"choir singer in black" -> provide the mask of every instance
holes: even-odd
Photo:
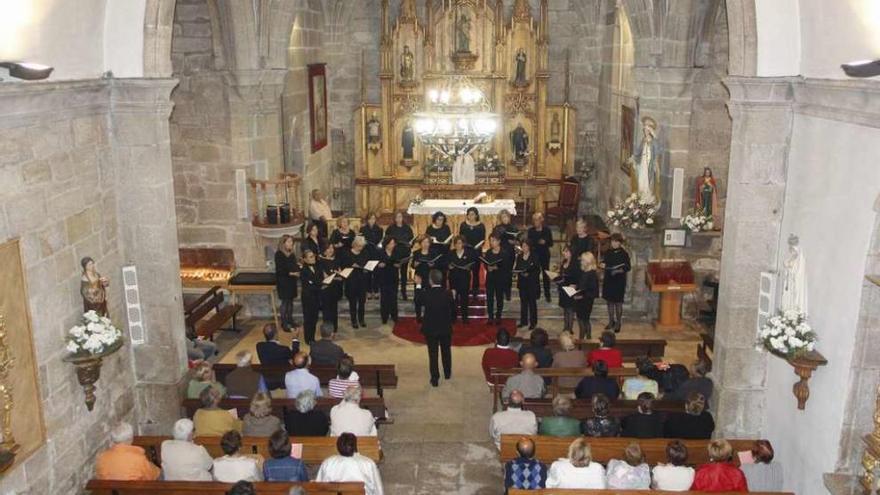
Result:
[[[399,278],[399,269],[401,262],[398,256],[397,243],[393,237],[386,237],[377,258],[379,262],[375,270],[375,277],[379,287],[380,295],[380,314],[383,325],[388,323],[389,318],[396,323],[398,318],[397,289]]]
[[[430,270],[427,282],[431,286],[425,290],[425,320],[421,328],[421,332],[425,337],[428,351],[429,361],[430,382],[432,386],[437,387],[439,382],[438,349],[441,356],[445,380],[450,380],[452,372],[451,346],[452,334],[452,327],[455,316],[455,303],[452,296],[443,286],[443,274],[438,270]]]
[[[506,274],[502,270],[504,263],[504,254],[502,248],[502,241],[499,236],[493,235],[490,239],[490,249],[486,251],[480,259],[486,265],[486,296],[488,315],[488,325],[500,324],[504,301],[504,286]]]
[[[469,301],[470,283],[472,268],[476,263],[476,259],[466,247],[464,239],[460,236],[457,236],[452,240],[454,250],[450,253],[448,261],[450,286],[451,286],[462,322],[468,324],[468,309]]]
[[[535,255],[540,265],[542,273],[544,295],[547,302],[551,302],[550,289],[550,278],[546,271],[550,268],[551,251],[550,249],[553,245],[552,233],[544,224],[544,217],[541,212],[537,212],[532,215],[533,226],[528,229],[527,234],[528,241],[532,244]]]
[[[530,331],[537,327],[537,300],[540,294],[539,278],[541,273],[541,266],[532,251],[532,246],[530,242],[526,241],[520,244],[520,252],[516,257],[513,271],[517,276],[517,285],[520,301],[520,318],[518,327],[528,326]]]
[[[466,219],[460,225],[459,230],[459,234],[464,240],[465,245],[468,250],[475,260],[483,250],[486,237],[486,230],[485,225],[481,222],[479,212],[476,207],[469,207],[466,212]],[[475,298],[479,290],[479,275],[480,263],[474,263],[472,267],[471,276],[471,282],[472,292]]]
[[[386,228],[385,237],[392,237],[396,240],[399,258],[404,261],[400,263],[399,275],[401,296],[404,301],[408,299],[407,291],[408,275],[408,260],[411,254],[414,235],[412,228],[406,223],[403,212],[399,211],[395,214],[394,223]]]

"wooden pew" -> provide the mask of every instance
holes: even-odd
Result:
[[[380,397],[374,398],[362,398],[360,403],[361,407],[370,411],[379,422],[384,422],[386,415],[384,399]],[[250,410],[250,399],[227,399],[222,400],[219,407],[227,410],[235,408],[238,412],[238,417],[243,418]],[[296,399],[284,399],[272,398],[272,414],[280,418],[284,418],[285,412],[296,410]],[[320,410],[329,416],[331,408],[339,403],[341,399],[322,397],[316,400],[315,409]],[[181,405],[186,413],[186,417],[192,418],[196,410],[202,406],[198,399],[184,399]]]
[[[395,364],[358,364],[353,367],[360,377],[360,383],[363,388],[375,388],[378,396],[383,397],[383,388],[396,388],[398,381]],[[267,382],[277,382],[284,383],[284,375],[289,371],[295,368],[291,365],[266,365],[254,364],[253,369],[264,376]],[[336,366],[314,365],[309,367],[309,371],[318,378],[322,386],[326,387],[331,379],[337,376]],[[227,374],[236,368],[236,364],[215,364],[213,368],[218,381],[223,383]]]
[[[654,359],[662,359],[665,354],[665,349],[668,342],[664,339],[617,339],[615,347],[621,351],[624,361],[630,362],[634,362],[637,357],[645,356]],[[587,352],[600,348],[600,342],[593,340],[584,340],[576,339],[575,342],[577,348]],[[554,352],[560,351],[561,347],[557,338],[551,338],[547,346]],[[524,337],[512,337],[512,342],[522,344],[528,344],[528,338]]]
[[[543,399],[526,399],[522,409],[532,411],[539,418],[555,416],[552,409],[552,399],[547,398]],[[631,400],[611,400],[610,416],[622,418],[637,411],[638,401]],[[583,419],[593,417],[591,401],[587,399],[572,399],[572,409],[569,415],[574,418]],[[654,400],[653,409],[656,413],[665,414],[676,412],[684,412],[685,403],[682,401]]]
[[[655,494],[670,494],[675,493],[681,495],[709,495],[710,493],[719,494],[719,492],[692,491],[673,492],[653,490],[648,491],[644,490],[627,490],[605,489],[544,489],[530,490],[510,489],[507,495],[636,495]],[[795,495],[790,492],[749,492],[750,494],[761,495]],[[720,492],[727,495],[734,495],[736,492]]]
[[[538,375],[550,379],[550,383],[547,389],[547,395],[551,397],[563,391],[570,391],[559,386],[559,378],[594,376],[591,368],[539,368],[534,371]],[[522,372],[522,368],[490,368],[491,389],[495,397],[493,405],[493,412],[497,411],[502,399],[501,395],[507,378]],[[613,368],[608,370],[608,376],[616,378],[622,384],[627,377],[637,376],[637,369],[629,367]]]
[[[185,324],[189,335],[196,335],[213,340],[213,336],[227,321],[232,320],[232,328],[235,329],[235,317],[242,308],[240,304],[224,304],[224,297],[220,286],[214,286],[196,300],[185,307]],[[207,316],[213,311],[212,316]]]
[[[291,437],[291,442],[303,445],[302,461],[307,464],[319,464],[329,457],[337,454],[336,443],[337,437]],[[133,444],[144,448],[148,456],[156,465],[161,466],[161,445],[164,440],[168,440],[173,437],[161,436],[135,436]],[[258,454],[266,458],[271,458],[268,449],[268,437],[254,437],[244,436],[242,440],[241,454]],[[382,459],[382,453],[377,437],[370,437],[362,436],[357,439],[359,453],[379,463]],[[221,437],[194,437],[194,443],[204,446],[212,457],[216,458],[224,455],[220,446]]]
[[[605,464],[612,459],[623,459],[624,450],[631,442],[638,442],[645,457],[645,462],[652,466],[657,464],[666,462],[666,446],[672,439],[659,438],[655,439],[640,439],[620,437],[613,438],[588,438],[593,460],[600,463]],[[536,443],[536,458],[548,465],[559,458],[567,458],[569,445],[578,437],[555,437],[534,435],[529,437]],[[707,448],[710,440],[681,440],[686,446],[688,450],[687,464],[697,465],[709,462]],[[503,463],[518,457],[516,450],[516,443],[524,435],[502,435],[500,458]],[[728,440],[732,446],[735,452],[750,450],[754,444],[754,440]]]
[[[150,495],[154,494],[173,495],[225,495],[233,485],[229,483],[206,481],[126,481],[104,480],[90,480],[85,488],[93,495]],[[307,482],[303,483],[281,482],[258,482],[254,484],[257,494],[276,495],[287,495],[292,487],[301,485],[308,495],[361,495],[366,494],[364,484],[359,482],[331,483]]]

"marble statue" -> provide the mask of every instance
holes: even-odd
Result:
[[[471,22],[466,14],[462,14],[459,18],[456,24],[456,51],[463,53],[470,52],[470,34]]]
[[[402,132],[403,160],[413,160],[415,141],[414,131],[411,123],[407,122]]]
[[[633,168],[633,192],[646,201],[659,203],[658,193],[659,189],[657,182],[659,176],[658,165],[659,146],[656,140],[657,124],[653,118],[645,116],[642,120],[643,128],[643,137],[638,149],[629,160],[630,164]]]
[[[561,124],[559,120],[559,115],[556,113],[554,113],[552,119],[550,127],[550,138],[551,142],[560,142],[561,132]]]
[[[412,81],[414,77],[414,56],[408,45],[405,45],[401,55],[400,72],[400,77],[402,81]]]
[[[516,60],[515,79],[515,84],[520,85],[524,85],[527,83],[526,70],[527,55],[524,49],[521,48],[517,51],[515,59]]]
[[[702,175],[697,179],[696,188],[696,194],[695,199],[696,207],[702,209],[705,214],[713,220],[718,213],[717,206],[717,183],[713,175],[711,168],[705,167]]]
[[[803,253],[799,246],[799,238],[793,234],[788,237],[789,251],[783,263],[783,275],[781,297],[779,306],[782,311],[795,310],[806,314],[808,309],[807,296],[806,261]]]
[[[521,123],[510,133],[511,143],[514,154],[514,160],[519,161],[524,160],[528,154],[529,146],[529,136]]]
[[[80,292],[83,299],[83,311],[86,312],[93,310],[100,316],[108,316],[107,301],[107,287],[110,281],[105,277],[101,276],[97,271],[95,261],[90,257],[85,257],[81,259],[82,272]]]
[[[373,112],[370,119],[366,124],[367,128],[367,140],[369,144],[379,144],[381,141],[381,123],[379,120],[376,112]]]

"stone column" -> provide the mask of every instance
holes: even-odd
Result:
[[[720,283],[720,288],[715,335],[713,374],[717,389],[714,396],[718,436],[729,438],[754,438],[763,435],[767,356],[755,349],[760,272],[775,271],[781,226],[787,170],[787,159],[793,120],[793,105],[792,78],[759,78],[731,77],[724,81],[730,92],[729,110],[733,121]]]
[[[117,218],[123,264],[137,266],[140,299],[146,331],[146,343],[129,347],[135,376],[136,416],[140,434],[166,434],[179,415],[180,386],[186,370],[186,353],[179,267],[178,244],[170,147],[169,118],[173,105],[170,100],[170,93],[177,84],[176,79],[121,79],[112,81],[110,116],[116,177]]]

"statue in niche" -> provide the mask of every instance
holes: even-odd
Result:
[[[368,148],[374,151],[378,151],[381,147],[381,123],[376,112],[373,112],[366,124],[367,133],[367,142]]]
[[[718,213],[717,204],[717,183],[713,176],[712,168],[705,167],[702,175],[696,180],[696,207],[701,209],[714,223],[715,217]]]
[[[527,54],[523,48],[519,48],[515,57],[516,64],[515,65],[515,78],[514,83],[518,86],[524,86],[528,84],[526,73]]]
[[[100,316],[108,316],[107,301],[107,293],[106,289],[109,284],[109,280],[105,277],[101,276],[97,271],[95,261],[90,257],[84,257],[81,261],[82,270],[81,285],[80,291],[83,301],[84,313],[93,310]]]
[[[467,14],[462,14],[459,18],[456,24],[456,51],[464,53],[470,52],[470,34],[471,22]]]
[[[511,132],[510,136],[512,148],[513,149],[514,161],[519,162],[523,162],[526,158],[529,152],[529,137],[527,132],[520,122],[515,129]]]
[[[788,239],[789,249],[788,254],[783,264],[783,281],[780,305],[780,309],[784,311],[791,310],[807,313],[807,294],[806,261],[804,255],[799,246],[799,238],[791,233]]]
[[[409,82],[414,80],[414,56],[408,45],[405,45],[401,56],[400,71],[400,77],[402,81]]]
[[[656,140],[657,123],[652,117],[644,117],[642,121],[643,127],[643,137],[637,151],[629,158],[629,163],[633,170],[632,178],[633,186],[632,192],[637,194],[642,199],[649,202],[659,204],[659,175],[658,164],[659,146]]]
[[[559,120],[559,115],[556,113],[554,113],[552,119],[550,127],[550,134],[551,142],[560,142],[561,130],[561,124]]]
[[[406,122],[406,123],[402,132],[402,137],[403,159],[409,161],[413,160],[414,154],[415,139],[414,132],[411,122]]]

